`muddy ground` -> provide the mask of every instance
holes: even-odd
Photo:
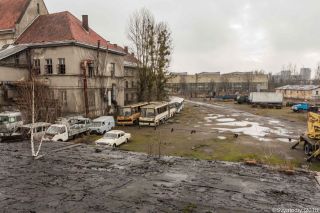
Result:
[[[289,167],[308,168],[315,170],[320,170],[320,162],[316,160],[312,163],[306,163],[302,145],[298,146],[296,150],[292,150],[291,147],[297,140],[301,134],[305,132],[306,126],[306,121],[302,121],[303,114],[291,114],[284,109],[280,112],[278,109],[268,109],[269,111],[264,111],[260,109],[251,109],[250,107],[239,109],[237,105],[221,103],[211,103],[195,100],[193,101],[186,101],[184,110],[179,114],[165,124],[160,126],[156,129],[148,127],[139,128],[137,127],[118,127],[121,129],[132,134],[132,138],[131,142],[120,147],[122,150],[147,153],[157,155],[159,152],[163,155],[176,156],[210,160],[219,160],[235,162],[240,162],[248,159],[252,159],[265,164]],[[291,117],[289,118],[276,116],[280,113],[288,113]],[[260,111],[265,113],[259,116]],[[194,129],[195,133],[191,134]]]
[[[299,172],[294,175],[287,175],[265,167],[247,166],[237,163],[195,160],[173,157],[163,157],[159,160],[151,158],[144,154],[121,151],[97,150],[95,146],[83,144],[73,148],[53,153],[54,149],[69,145],[68,143],[45,143],[41,153],[48,153],[42,158],[35,161],[30,157],[30,147],[28,143],[13,143],[11,144],[0,144],[1,153],[0,170],[0,204],[2,212],[270,212],[274,209],[279,208],[284,209],[288,208],[295,209],[313,208],[320,209],[320,198],[319,187],[312,174]]]

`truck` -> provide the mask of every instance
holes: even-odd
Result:
[[[303,102],[304,103],[299,103],[292,106],[293,113],[294,112],[303,112],[301,111],[315,112],[317,113],[319,111],[319,107],[317,106],[310,105],[309,103]]]
[[[320,157],[320,115],[316,113],[312,112],[308,113],[307,125],[307,129],[306,133],[302,134],[299,138],[298,142],[290,148],[294,149],[301,143],[303,143],[303,147],[304,153],[308,156],[307,159],[308,162],[312,161],[312,159]]]
[[[78,136],[84,134],[89,134],[90,130],[91,125],[92,127],[92,122],[89,118],[85,118],[81,116],[74,116],[76,117],[59,118],[56,122],[56,124],[51,125],[47,130],[43,138],[44,141],[56,141],[65,142],[69,140],[70,139],[74,139]]]
[[[269,92],[251,92],[249,98],[249,102],[252,106],[253,107],[257,107],[259,106],[263,108],[274,108],[281,109],[283,105],[283,96],[281,93]]]
[[[17,130],[17,129],[23,125],[23,122],[21,112],[16,111],[16,112],[11,111],[8,111],[0,113],[0,140],[5,137],[9,137],[14,134]]]
[[[37,123],[23,125],[17,128],[12,134],[8,135],[2,135],[0,138],[0,142],[17,142],[21,141],[30,140],[31,136],[31,132],[33,132],[33,139],[36,141],[40,141],[45,133],[45,132],[47,129],[51,124],[50,123],[40,122],[35,122]]]
[[[310,106],[308,103],[304,102],[303,103],[299,103],[295,105],[292,106],[293,113],[294,112],[308,111],[309,110],[309,106]]]
[[[248,101],[249,97],[246,95],[238,95],[235,100],[235,102],[239,104],[248,103],[249,99]]]

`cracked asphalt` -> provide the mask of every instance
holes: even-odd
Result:
[[[52,150],[70,145],[69,143],[45,143],[42,149],[42,154],[47,153],[44,157],[38,160],[33,160],[30,156],[30,147],[28,142],[16,143],[0,144],[1,151],[0,172],[0,204],[2,212],[271,212],[273,208],[294,209],[315,208],[320,210],[320,198],[319,187],[312,173],[300,172],[294,175],[287,175],[270,168],[262,166],[248,166],[243,164],[212,161],[204,161],[173,157],[161,157],[161,160],[143,154],[103,149],[97,151],[95,146],[82,145],[53,153]]]

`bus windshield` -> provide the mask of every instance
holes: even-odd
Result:
[[[145,117],[154,117],[155,115],[155,110],[152,108],[143,108],[141,111],[142,116]]]
[[[127,107],[123,107],[125,108],[121,108],[119,114],[121,116],[131,116],[132,115],[132,111],[131,108]]]
[[[0,124],[4,124],[9,122],[9,117],[7,116],[0,116]]]

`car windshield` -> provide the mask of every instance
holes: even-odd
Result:
[[[154,114],[155,110],[152,108],[145,108],[141,110],[141,113],[143,117],[154,117],[155,113]]]
[[[125,107],[126,108],[121,108],[119,113],[121,117],[122,116],[131,116],[132,113],[131,108]]]
[[[50,126],[47,130],[46,132],[50,134],[60,134],[64,132],[64,127],[52,126]]]
[[[117,138],[117,134],[113,133],[106,133],[104,136],[104,138],[114,139]]]
[[[9,117],[7,116],[0,116],[0,124],[8,123],[9,119]]]

